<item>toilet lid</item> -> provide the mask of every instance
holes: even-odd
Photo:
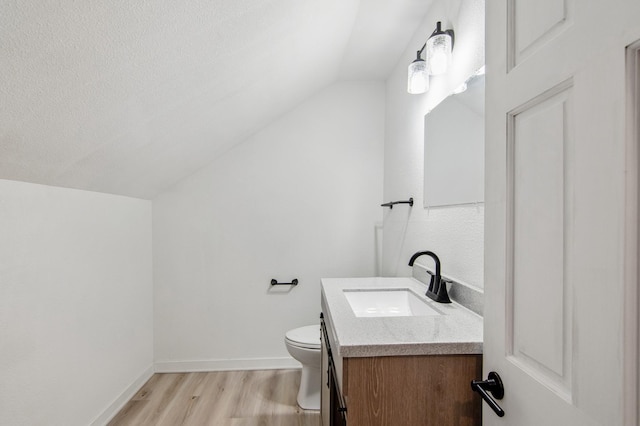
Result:
[[[289,331],[285,335],[286,339],[294,345],[306,348],[315,349],[320,349],[320,329],[319,325],[312,325],[294,329]]]

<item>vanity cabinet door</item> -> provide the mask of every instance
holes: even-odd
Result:
[[[345,396],[348,400],[348,413],[349,426],[387,426],[391,425],[414,426],[481,426],[481,399],[471,390],[470,383],[472,379],[482,373],[482,355],[432,355],[430,356],[399,356],[356,358],[345,358],[343,374]]]
[[[322,426],[330,426],[330,398],[329,379],[328,370],[329,366],[327,348],[324,336],[321,336],[321,411],[321,421]]]

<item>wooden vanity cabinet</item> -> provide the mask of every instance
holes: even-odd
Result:
[[[341,377],[341,391],[346,410],[346,418],[348,426],[388,426],[392,425],[413,426],[481,426],[481,398],[470,389],[470,381],[482,375],[482,355],[421,355],[419,356],[396,356],[343,358],[333,363],[341,369],[335,373]],[[329,386],[331,370],[325,338],[322,338],[322,399],[321,410],[323,426],[336,426],[337,422],[333,420],[337,407],[332,407]]]

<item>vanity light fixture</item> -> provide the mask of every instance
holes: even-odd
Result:
[[[454,31],[451,29],[442,31],[441,26],[441,22],[438,21],[435,29],[427,41],[417,53],[416,58],[408,67],[408,75],[407,90],[409,94],[421,94],[426,92],[429,88],[429,75],[438,75],[446,72],[451,62],[451,54],[454,42]],[[422,59],[422,55],[426,48],[426,60]]]
[[[439,20],[434,31],[426,42],[427,57],[427,61],[429,64],[429,73],[432,75],[437,75],[444,74],[450,66],[451,62],[454,37],[454,31],[451,29],[442,31],[441,24]]]
[[[408,66],[408,81],[407,90],[409,94],[422,94],[429,90],[429,75],[426,62],[421,56],[425,46],[423,46],[421,50],[417,51],[417,58]]]

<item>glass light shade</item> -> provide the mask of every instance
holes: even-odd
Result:
[[[452,40],[450,35],[446,33],[440,33],[434,35],[428,39],[426,43],[427,61],[429,64],[429,73],[432,75],[437,75],[445,73],[450,66],[452,54]]]
[[[409,94],[422,94],[429,90],[429,75],[425,60],[418,58],[411,63],[408,68],[408,81],[407,90]]]

